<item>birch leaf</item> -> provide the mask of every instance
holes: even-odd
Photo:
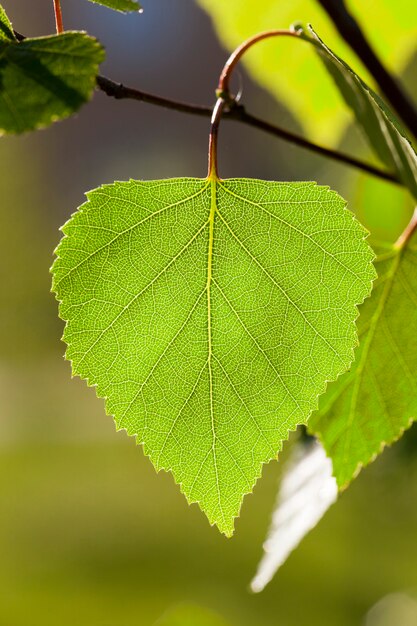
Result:
[[[99,64],[104,60],[104,51],[97,40],[81,32],[68,32],[58,35],[36,38],[28,38],[20,42],[16,40],[4,12],[0,6],[0,133],[20,133],[45,127],[57,120],[65,118],[79,109],[91,96],[95,87]]]
[[[67,322],[64,337],[74,373],[96,386],[98,396],[106,399],[106,411],[114,417],[118,428],[137,438],[157,469],[170,470],[189,502],[198,502],[211,523],[230,536],[244,495],[251,492],[264,464],[276,457],[289,432],[308,419],[326,385],[349,367],[357,341],[356,330],[357,305],[369,294],[374,273],[372,251],[365,240],[366,233],[337,194],[313,183],[282,183],[248,179],[175,179],[145,182],[135,181],[106,185],[88,194],[88,199],[63,228],[64,233],[53,269],[53,288],[60,302],[60,316]]]
[[[417,239],[416,233],[396,247],[380,249],[376,264],[378,275],[371,298],[365,301],[361,308],[358,329],[360,341],[352,368],[335,383],[330,385],[320,404],[320,410],[312,416],[309,425],[310,431],[319,437],[333,463],[334,473],[340,489],[346,487],[364,465],[372,461],[386,445],[396,441],[417,416]]]

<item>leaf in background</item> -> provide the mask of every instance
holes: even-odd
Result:
[[[6,12],[0,4],[0,43],[4,41],[15,42],[17,41],[14,33],[12,25],[6,14]]]
[[[284,474],[279,488],[277,501],[267,538],[264,544],[264,554],[258,566],[257,572],[251,583],[251,589],[255,592],[262,591],[291,553],[299,544],[309,531],[314,528],[337,498],[338,492],[336,481],[332,474],[332,465],[320,443],[315,440],[312,439],[298,443],[292,451],[289,467],[284,469]]]
[[[370,232],[370,242],[372,246],[382,245],[385,247],[387,243],[394,243],[410,221],[414,208],[413,199],[405,187],[393,184],[362,173],[350,172],[346,184],[349,190],[351,207],[355,207],[355,216]]]
[[[91,96],[95,86],[99,63],[104,60],[104,50],[96,40],[80,32],[67,32],[60,35],[29,39],[19,42],[12,38],[0,37],[0,133],[20,133],[44,127],[59,119],[67,117],[79,109]],[[2,27],[1,32],[7,35],[7,22],[2,11],[0,15]]]
[[[415,233],[402,247],[381,249],[376,263],[378,277],[371,296],[361,307],[358,327],[360,345],[355,354],[355,360],[350,370],[328,387],[326,395],[319,402],[319,411],[313,414],[309,422],[309,431],[319,437],[333,463],[334,472],[339,488],[344,488],[358,473],[361,467],[372,461],[386,445],[396,441],[417,416],[417,236]]]
[[[342,100],[312,52],[298,41],[270,41],[257,45],[244,59],[243,63],[250,73],[251,77],[287,106],[313,139],[335,145],[349,119]],[[245,39],[258,32],[274,28],[284,28],[295,22],[311,23],[321,32],[325,33],[329,44],[373,86],[369,75],[352,51],[341,39],[327,15],[316,0],[257,0],[256,4],[250,0],[197,0],[211,17],[221,41],[230,52]],[[373,3],[368,3],[361,0],[351,0],[347,4],[361,22],[373,46],[389,68],[397,72],[405,67],[407,61],[414,54],[417,31],[417,7],[408,0],[379,0]]]
[[[375,603],[367,612],[363,622],[363,626],[392,626],[392,624],[397,624],[403,626],[415,626],[417,623],[417,598],[413,592],[411,593],[407,590],[391,592],[384,596]]]
[[[218,614],[213,612],[207,608],[192,604],[180,604],[169,609],[152,626],[231,626],[223,617]]]
[[[410,142],[392,113],[378,95],[369,88],[350,67],[330,50],[310,26],[305,37],[311,39],[317,47],[318,52],[348,106],[351,108],[360,127],[369,143],[379,157],[388,167],[391,171],[395,172],[403,183],[417,200],[417,156]]]
[[[135,0],[88,0],[91,2],[102,5],[115,10],[122,12],[140,11],[142,10],[140,4]]]
[[[349,367],[357,341],[355,323],[358,305],[369,293],[374,276],[373,253],[365,240],[366,231],[345,208],[345,202],[335,193],[311,183],[281,183],[244,179],[219,180],[210,178],[118,183],[104,186],[88,194],[88,200],[66,224],[53,269],[55,292],[60,303],[60,315],[67,323],[64,335],[74,373],[97,387],[97,394],[106,399],[106,411],[115,417],[116,425],[137,438],[157,469],[171,470],[189,502],[198,502],[208,519],[230,536],[244,495],[252,490],[264,463],[276,457],[289,432],[307,421],[327,383]]]

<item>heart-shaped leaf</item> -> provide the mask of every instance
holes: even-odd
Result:
[[[157,469],[171,470],[189,502],[196,502],[221,531],[230,536],[245,493],[250,492],[261,473],[262,464],[276,457],[284,440],[297,425],[306,422],[326,384],[349,367],[357,340],[355,322],[358,304],[369,294],[374,276],[373,253],[364,239],[366,231],[345,208],[345,202],[335,193],[311,183],[281,183],[247,179],[218,180],[211,178],[115,183],[88,193],[88,200],[66,224],[53,269],[55,293],[60,301],[60,315],[67,323],[64,335],[74,373],[96,386],[98,395],[105,398],[107,412],[115,416],[116,424],[140,441]]]

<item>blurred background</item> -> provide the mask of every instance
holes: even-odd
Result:
[[[116,433],[111,417],[105,416],[103,402],[79,379],[71,379],[70,366],[63,360],[62,327],[50,288],[50,269],[61,226],[83,201],[83,192],[114,180],[206,175],[208,121],[136,102],[116,101],[96,92],[92,102],[68,120],[35,134],[0,139],[0,289],[0,626],[126,626],[159,624],[163,626],[316,626],[409,626],[417,624],[417,433],[415,428],[363,473],[289,559],[263,593],[253,595],[247,590],[259,559],[274,502],[282,463],[269,463],[252,496],[246,496],[234,539],[227,540],[211,527],[196,505],[189,507],[170,475],[156,473],[141,451],[123,432]],[[101,72],[117,81],[169,97],[211,105],[219,72],[227,56],[207,15],[193,0],[143,0],[142,15],[125,16],[81,0],[62,1],[65,29],[84,29],[104,43],[108,55]],[[220,168],[223,176],[247,176],[278,180],[316,180],[339,191],[377,239],[395,240],[414,208],[407,193],[244,126],[230,123],[222,125],[220,144]],[[17,31],[33,36],[55,32],[51,1],[1,0]],[[242,69],[243,101],[248,109],[293,130],[304,132],[290,111],[252,81]],[[370,159],[367,149],[354,128],[346,127],[338,141],[342,149]],[[401,72],[407,86],[417,91],[416,58],[411,55]],[[417,9],[405,2],[404,22],[415,20]],[[372,19],[372,2],[363,5],[362,20]],[[291,58],[280,71],[291,72]],[[285,27],[277,15],[272,26]]]

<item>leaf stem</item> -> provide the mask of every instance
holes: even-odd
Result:
[[[402,185],[396,175],[364,161],[339,151],[321,146],[310,141],[277,125],[273,124],[250,113],[241,105],[234,102],[222,113],[222,119],[236,121],[258,129],[283,140],[325,157],[339,162],[381,179],[398,185]],[[212,107],[179,101],[163,97],[123,85],[103,76],[97,76],[97,87],[108,96],[117,99],[130,99],[201,117],[211,117],[213,111]]]
[[[314,143],[297,134],[262,119],[248,112],[242,105],[233,100],[227,109],[222,112],[222,119],[233,120],[255,128],[312,152],[354,168],[378,178],[397,185],[403,185],[395,174],[385,170],[337,150],[328,148]],[[123,85],[103,76],[98,75],[97,80],[97,87],[108,96],[117,99],[130,99],[193,115],[204,117],[211,117],[213,111],[211,107],[174,100]],[[18,41],[23,41],[26,37],[15,30],[15,35]]]
[[[237,64],[245,52],[254,45],[267,38],[281,36],[288,36],[299,37],[299,32],[292,30],[277,30],[275,29],[261,32],[249,38],[234,50],[226,62],[220,75],[218,86],[216,93],[217,97],[217,101],[213,109],[210,128],[209,139],[208,162],[208,177],[218,178],[218,163],[217,154],[218,132],[221,118],[226,107],[233,108],[235,102],[234,98],[230,95],[229,84],[231,76]]]
[[[208,163],[208,178],[219,178],[218,171],[217,154],[218,132],[221,116],[226,105],[226,101],[223,97],[219,97],[213,109],[211,120],[209,138]]]
[[[62,12],[60,2],[60,0],[53,0],[54,2],[54,10],[55,14],[56,30],[57,34],[63,33],[64,29],[63,25]]]
[[[398,250],[402,249],[407,243],[410,239],[417,228],[417,207],[416,207],[412,216],[408,224],[395,243],[393,247]]]
[[[251,37],[238,46],[228,59],[221,73],[218,86],[218,91],[228,95],[229,91],[229,84],[230,78],[238,62],[246,51],[259,42],[268,38],[279,36],[284,36],[299,37],[300,33],[298,31],[289,29],[275,29],[261,32]]]

